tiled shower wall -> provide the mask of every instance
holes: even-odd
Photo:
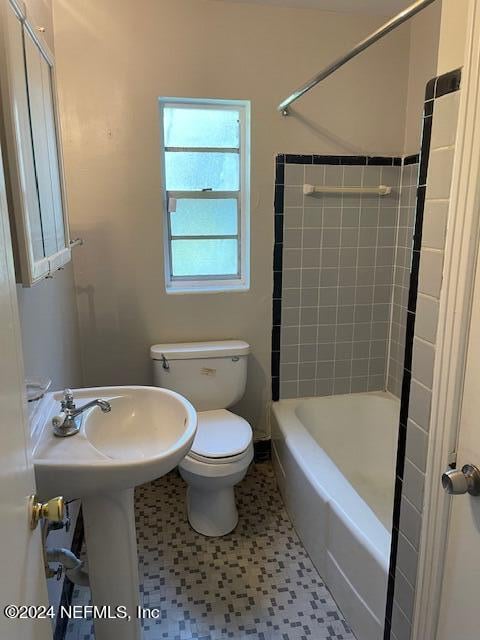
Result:
[[[432,397],[440,298],[442,290],[443,269],[446,233],[447,228],[453,221],[454,212],[449,211],[450,196],[460,97],[461,69],[430,80],[427,85],[423,129],[423,134],[410,284],[406,337],[407,347],[405,351],[397,460],[390,568],[384,640],[410,640],[414,609],[417,569],[424,505],[424,490],[431,415]]]
[[[276,240],[274,262],[275,280],[272,372],[273,399],[355,392],[384,389],[386,380],[395,256],[397,252],[397,222],[402,166],[399,158],[292,156],[277,157],[275,206]],[[303,194],[303,183],[333,187],[366,187],[384,184],[393,188],[389,196],[332,195],[328,194],[309,196]]]
[[[404,159],[401,176],[399,205],[397,217],[397,227],[394,266],[389,354],[387,389],[400,399],[404,366],[404,361],[406,326],[410,280],[410,270],[413,246],[413,236],[417,195],[419,160],[419,156],[410,156]]]

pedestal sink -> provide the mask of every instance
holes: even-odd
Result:
[[[84,412],[80,432],[64,439],[53,435],[52,418],[60,412],[61,393],[50,394],[44,398],[36,414],[33,426],[33,456],[38,494],[45,499],[59,494],[71,499],[81,497],[88,553],[90,582],[93,604],[99,606],[110,605],[110,613],[115,613],[115,607],[125,607],[130,619],[98,619],[94,621],[96,640],[141,640],[141,623],[137,616],[139,601],[139,582],[134,510],[134,487],[164,475],[176,466],[188,452],[195,436],[197,419],[195,410],[187,400],[175,392],[153,387],[128,386],[80,389],[73,392],[77,408],[96,398],[107,400],[111,406],[110,413],[103,413],[97,406]]]

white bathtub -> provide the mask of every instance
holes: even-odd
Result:
[[[382,640],[390,549],[396,452],[399,412],[399,400],[384,391],[336,396],[282,400],[273,404],[272,429],[273,460],[279,486],[292,521],[306,549],[359,640]]]

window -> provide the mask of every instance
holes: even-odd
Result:
[[[160,98],[163,181],[165,188],[165,267],[167,293],[204,291],[246,290],[249,284],[249,103],[244,101],[208,100]]]

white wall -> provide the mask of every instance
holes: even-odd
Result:
[[[72,229],[87,242],[74,256],[85,381],[87,385],[151,382],[148,346],[156,342],[236,338],[248,340],[253,348],[246,396],[238,410],[259,429],[265,428],[270,381],[270,346],[272,274],[274,155],[278,153],[400,154],[403,148],[410,29],[403,27],[345,67],[298,103],[298,115],[284,119],[274,111],[278,102],[327,63],[375,28],[384,19],[266,6],[199,0],[144,0],[135,3],[128,0],[54,0],[54,19],[60,100]],[[162,249],[162,196],[160,180],[157,97],[164,95],[250,99],[252,103],[252,287],[248,293],[170,296],[165,294]]]
[[[421,133],[425,90],[427,82],[437,75],[438,46],[442,5],[442,1],[438,0],[413,18],[410,23],[410,58],[407,93],[405,139],[404,153],[407,155],[419,153],[421,142]]]
[[[72,263],[56,273],[52,279],[43,280],[32,288],[17,287],[17,296],[19,305],[25,373],[27,377],[48,377],[52,379],[52,389],[81,386],[82,380],[78,325]]]
[[[470,5],[476,0],[442,0],[442,6],[439,49],[438,58],[438,67],[437,74],[439,75],[463,66],[464,62],[465,45],[467,28],[467,20]]]

